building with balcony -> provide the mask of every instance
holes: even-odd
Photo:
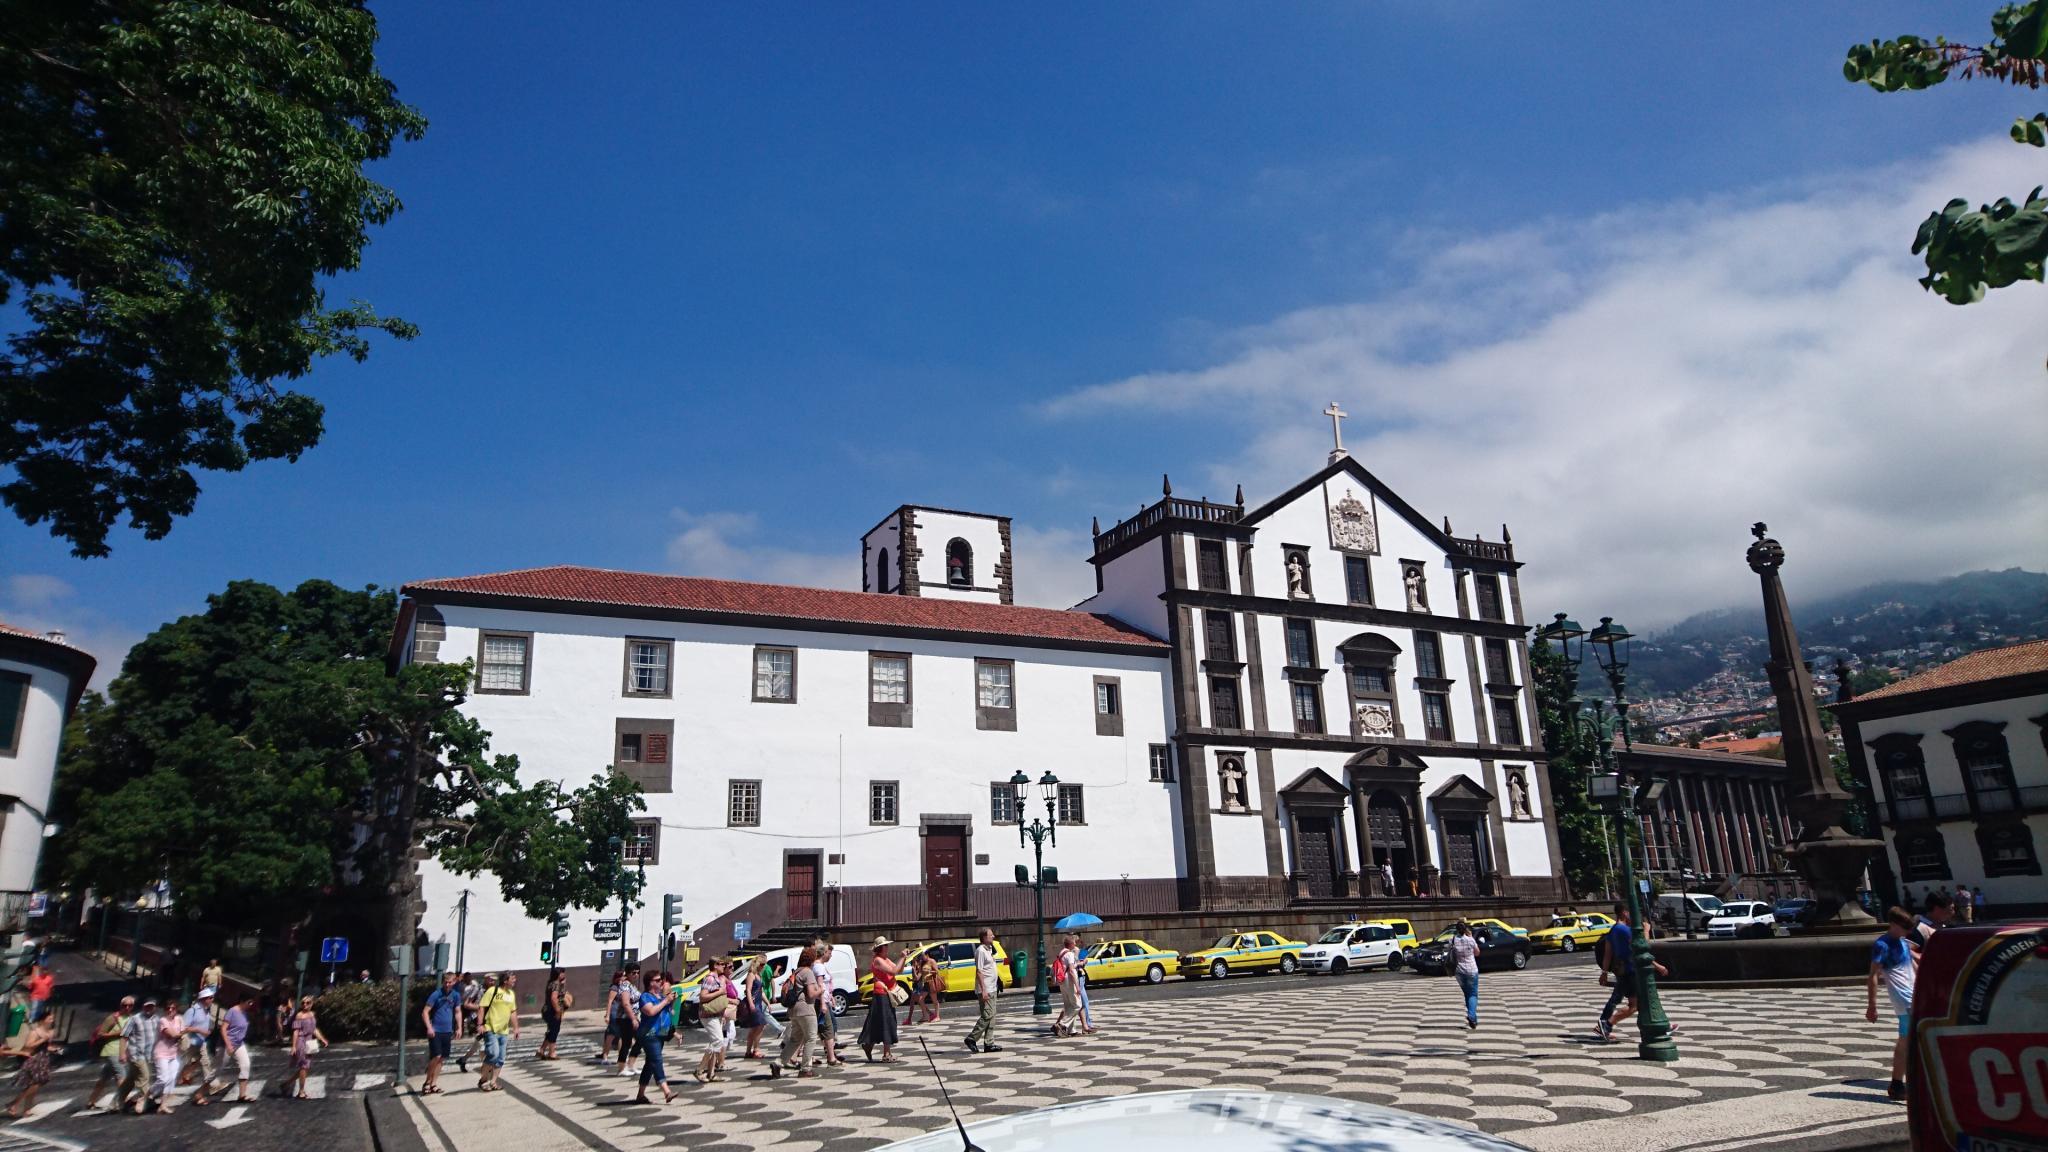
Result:
[[[2048,910],[2048,883],[2043,880],[2041,853],[2048,844],[2048,641],[2035,641],[1973,654],[1832,706],[1841,723],[1853,770],[1869,784],[1898,884],[1909,901],[1960,883],[1983,893],[1989,915],[2038,914]]]

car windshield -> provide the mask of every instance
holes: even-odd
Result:
[[[1446,942],[1452,939],[1456,934],[1455,929],[1446,929],[1433,939],[1437,942]]]
[[[1555,928],[1575,928],[1579,926],[1579,920],[1575,917],[1553,917],[1550,923],[1550,927]]]
[[[1333,944],[1346,942],[1352,930],[1347,928],[1334,928],[1317,939],[1316,944]]]
[[[1723,904],[1718,898],[1710,896],[1698,896],[1693,898],[1701,909],[1708,912],[1718,912],[1723,908]]]
[[[1218,938],[1212,947],[1218,949],[1228,949],[1236,946],[1238,939],[1237,935],[1226,935],[1226,936]]]

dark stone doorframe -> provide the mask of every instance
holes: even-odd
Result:
[[[926,917],[959,917],[972,915],[974,883],[972,839],[974,829],[971,815],[955,813],[928,813],[919,815],[920,915]],[[962,838],[962,909],[957,912],[936,913],[930,906],[929,886],[923,873],[926,863],[924,842],[933,828],[958,829]]]

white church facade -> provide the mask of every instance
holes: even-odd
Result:
[[[647,802],[629,852],[647,878],[624,944],[645,954],[658,947],[660,896],[676,892],[701,942],[723,948],[743,921],[756,939],[782,924],[922,925],[943,936],[984,919],[1027,917],[1029,896],[1011,877],[1030,857],[1016,826],[1046,813],[1036,782],[1020,808],[1011,778],[1053,775],[1061,906],[1135,915],[1461,896],[1552,901],[1561,892],[1511,544],[1457,538],[1433,526],[1341,451],[1317,474],[1257,509],[1166,498],[1094,537],[1099,594],[1068,611],[1015,606],[1008,519],[906,504],[861,538],[862,592],[558,566],[406,584],[392,660],[475,660],[477,684],[463,706],[528,773],[576,785],[607,768],[640,782]],[[450,913],[465,887],[470,965],[531,966],[548,927],[497,899],[493,884],[452,875],[422,864],[428,935],[452,935]],[[585,926],[613,910],[572,913],[578,929],[558,955],[570,968],[598,964],[600,947]]]

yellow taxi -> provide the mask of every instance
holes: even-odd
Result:
[[[1397,942],[1405,949],[1413,949],[1419,945],[1411,922],[1405,919],[1374,919],[1362,921],[1364,925],[1385,927],[1393,932]]]
[[[1179,959],[1176,953],[1155,948],[1143,940],[1125,939],[1100,943],[1090,948],[1085,966],[1088,981],[1092,983],[1125,980],[1141,980],[1155,984],[1162,983],[1169,971],[1177,970]]]
[[[974,954],[978,939],[952,939],[925,944],[905,952],[900,959],[902,967],[897,981],[908,990],[912,989],[916,959],[929,953],[937,960],[940,969],[942,990],[945,995],[971,994],[975,989]],[[1000,988],[1009,988],[1013,982],[1007,951],[998,941],[994,946]],[[864,970],[858,978],[858,996],[864,1000],[871,994],[872,976]]]
[[[1528,939],[1533,951],[1560,951],[1569,953],[1594,945],[1610,931],[1616,922],[1611,917],[1598,913],[1580,913],[1574,911],[1555,916],[1548,927],[1529,933]]]
[[[1490,926],[1519,937],[1526,937],[1530,935],[1530,931],[1525,928],[1516,927],[1496,918],[1477,918],[1470,919],[1466,922],[1474,927],[1485,926]]]
[[[1301,951],[1308,946],[1306,942],[1286,939],[1268,931],[1247,931],[1221,936],[1212,947],[1178,955],[1178,971],[1183,977],[1198,978],[1204,975],[1220,979],[1236,972],[1277,970],[1290,975],[1299,969]]]

